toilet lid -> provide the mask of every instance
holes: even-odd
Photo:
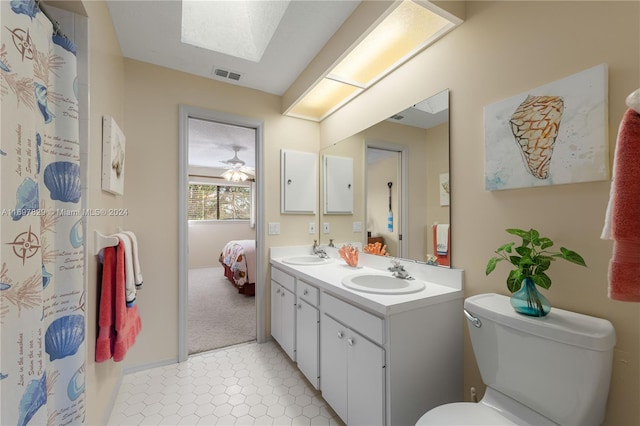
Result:
[[[463,425],[467,426],[476,425],[499,426],[506,425],[518,425],[502,415],[496,410],[489,407],[481,403],[466,403],[462,402],[442,405],[434,408],[423,415],[416,424],[416,426],[439,425],[439,426],[452,425]]]

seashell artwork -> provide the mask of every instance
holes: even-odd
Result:
[[[36,2],[32,0],[11,0],[11,8],[14,13],[19,14],[24,14],[32,18],[34,18],[39,10]]]
[[[12,219],[16,221],[20,220],[22,217],[39,208],[39,196],[37,183],[30,178],[26,178],[19,186],[16,192],[16,205],[15,209],[11,214]]]
[[[72,227],[70,233],[70,243],[74,248],[78,248],[82,246],[84,242],[83,233],[82,220],[78,220]]]
[[[2,61],[0,59],[0,69],[6,72],[10,72],[11,71],[9,67]]]
[[[68,356],[75,354],[84,340],[85,336],[84,317],[81,315],[69,315],[57,319],[50,324],[45,334],[45,350],[51,361],[58,359],[62,359]]]
[[[5,290],[9,290],[7,289],[11,288],[11,284],[0,282],[0,291]]]
[[[34,415],[42,406],[46,404],[47,400],[46,373],[44,373],[40,379],[33,380],[28,384],[20,401],[19,410],[19,417],[17,423],[18,426],[23,426],[29,423],[29,422]]]
[[[549,168],[564,109],[564,99],[559,96],[536,96],[528,95],[526,99],[521,103],[511,116],[510,123],[512,132],[521,150],[522,158],[529,173],[539,179],[547,179],[549,175]]]
[[[484,107],[485,189],[489,191],[608,180],[610,176],[608,118],[608,64],[601,64],[499,101]]]
[[[42,144],[42,139],[40,134],[36,132],[36,173],[39,174],[41,169],[41,155],[40,148]]]
[[[70,380],[67,387],[67,394],[70,400],[73,401],[77,399],[84,392],[85,388],[85,363],[83,363],[81,367],[76,371]]]
[[[77,51],[76,46],[73,42],[66,37],[57,33],[54,33],[52,39],[53,43],[60,46],[67,51],[71,53],[75,56]]]
[[[48,107],[48,102],[47,95],[48,91],[46,87],[34,81],[34,88],[35,98],[37,102],[39,109],[43,116],[45,124],[50,123],[55,116],[53,114]]]
[[[66,202],[79,203],[81,195],[80,168],[78,164],[65,161],[57,161],[46,166],[44,173],[44,180],[45,186],[49,189],[51,199]]]

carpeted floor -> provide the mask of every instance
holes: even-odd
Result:
[[[256,316],[255,297],[239,294],[237,289],[223,276],[223,267],[213,267],[211,268],[201,268],[189,270],[188,306],[188,340],[189,354],[198,353],[249,341],[256,339]]]

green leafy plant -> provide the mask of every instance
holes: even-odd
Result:
[[[551,286],[551,280],[546,273],[552,262],[559,258],[586,267],[584,259],[577,253],[562,246],[559,252],[550,251],[546,250],[554,245],[553,241],[546,237],[541,237],[538,231],[532,228],[528,231],[510,228],[505,232],[522,238],[522,243],[519,247],[513,242],[502,245],[494,251],[498,256],[489,259],[486,269],[486,276],[491,273],[499,262],[506,260],[517,268],[511,270],[506,280],[508,289],[513,293],[520,289],[525,278],[529,278],[538,286],[547,289]]]

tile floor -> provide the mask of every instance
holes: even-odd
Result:
[[[345,425],[321,397],[320,392],[313,388],[277,344],[272,341],[263,344],[251,343],[234,346],[190,357],[187,362],[160,367],[125,375],[108,425]]]

